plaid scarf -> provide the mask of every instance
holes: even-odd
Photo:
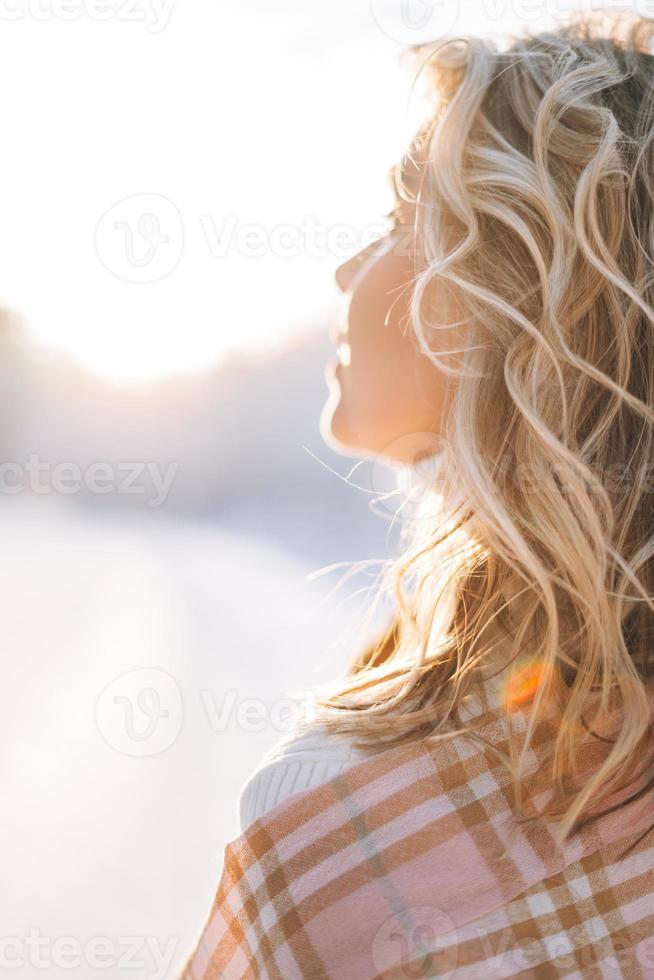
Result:
[[[330,978],[352,980],[448,977],[457,980],[504,978],[654,978],[654,834],[654,797],[649,791],[615,809],[619,797],[561,847],[555,843],[554,824],[538,815],[548,793],[538,791],[538,776],[557,727],[553,711],[540,722],[526,758],[527,790],[522,811],[533,819],[517,821],[513,813],[510,775],[497,752],[508,752],[508,716],[498,701],[477,718],[479,739],[469,736],[422,740],[383,750],[317,787],[294,794],[255,821],[225,849],[224,870],[207,924],[183,974],[183,980]],[[607,750],[605,741],[590,735],[583,753],[583,765],[589,772]],[[513,731],[525,731],[528,717],[521,709],[510,714]]]

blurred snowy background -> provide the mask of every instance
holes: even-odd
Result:
[[[59,353],[31,350],[13,327],[13,342],[6,335],[0,388],[3,416],[0,528],[2,542],[3,682],[0,692],[3,869],[2,906],[3,967],[22,957],[16,976],[69,976],[74,962],[79,976],[172,977],[208,910],[219,877],[224,843],[238,832],[236,806],[240,787],[267,747],[286,732],[296,693],[335,676],[354,651],[354,640],[364,608],[357,591],[373,583],[365,573],[329,596],[346,569],[339,563],[389,554],[388,520],[370,513],[370,496],[342,480],[355,461],[338,458],[319,439],[317,420],[326,390],[322,372],[328,346],[323,334],[309,334],[268,354],[231,354],[213,371],[126,386],[94,376]],[[98,463],[126,472],[140,462],[175,467],[174,478],[161,494],[144,477],[128,491],[89,492],[84,476]],[[57,472],[65,460],[71,488],[82,473],[80,492],[56,492]],[[363,485],[380,490],[379,473],[360,467]],[[335,563],[339,566],[310,582],[306,575]],[[26,476],[30,457],[41,466]],[[24,491],[13,493],[22,471]]]
[[[387,513],[373,515],[369,502],[395,475],[368,461],[345,480],[356,461],[336,456],[321,442],[317,421],[326,396],[327,327],[338,312],[333,269],[385,226],[381,216],[392,205],[385,178],[415,123],[408,99],[411,77],[397,62],[407,43],[448,33],[536,27],[581,5],[575,0],[470,0],[466,2],[359,0],[0,0],[0,124],[4,140],[0,177],[0,497],[2,648],[0,699],[0,972],[23,978],[174,978],[204,921],[218,880],[225,842],[237,832],[236,804],[240,788],[260,756],[285,731],[289,694],[334,677],[353,653],[370,571],[331,594],[348,561],[387,558],[395,546]],[[646,0],[630,6],[654,16]]]

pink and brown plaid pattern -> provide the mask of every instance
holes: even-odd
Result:
[[[507,749],[507,719],[497,702],[480,721],[485,746],[471,736],[415,743],[382,751],[314,789],[296,794],[256,821],[226,849],[223,874],[206,928],[184,971],[183,980],[328,978],[354,980],[447,977],[457,980],[504,978],[654,978],[654,833],[654,800],[650,793],[595,821],[561,848],[555,843],[553,826],[541,818],[519,823],[511,813],[509,776],[497,753]],[[537,776],[556,718],[540,725],[526,768]],[[535,791],[526,802],[527,813],[536,814],[545,796]],[[591,766],[601,742],[594,738],[586,755]],[[526,716],[518,711],[512,718],[524,731]]]

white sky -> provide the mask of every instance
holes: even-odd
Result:
[[[464,4],[418,0],[75,0],[0,0],[0,118],[3,141],[0,187],[0,297],[25,315],[39,341],[67,349],[93,368],[124,379],[208,366],[232,346],[269,346],[290,330],[327,321],[336,293],[331,279],[339,256],[300,227],[309,219],[320,234],[347,223],[354,238],[379,222],[389,203],[384,176],[411,129],[406,103],[410,77],[396,59],[406,42],[443,31],[490,31],[534,21],[534,7],[563,11],[577,5],[571,0],[468,0]],[[225,221],[237,226],[224,256],[216,253]],[[239,242],[238,229],[254,223],[262,237]],[[269,244],[275,227],[288,256]],[[246,255],[249,248],[263,248],[263,256]]]

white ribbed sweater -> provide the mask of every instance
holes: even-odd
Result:
[[[257,818],[294,793],[317,786],[369,755],[362,750],[355,749],[347,736],[330,734],[323,725],[315,725],[312,729],[300,735],[293,733],[286,736],[267,753],[242,790],[239,800],[239,817],[242,831]],[[469,712],[472,717],[480,710],[480,704],[476,695],[470,694],[459,707],[460,716],[463,722]],[[505,672],[489,677],[484,683],[491,698],[496,697],[506,678]]]
[[[239,816],[242,831],[257,818],[294,793],[311,788],[330,779],[365,756],[364,751],[353,748],[347,737],[329,734],[323,726],[316,726],[310,731],[300,735],[292,734],[285,737],[268,752],[243,788],[239,801]]]

